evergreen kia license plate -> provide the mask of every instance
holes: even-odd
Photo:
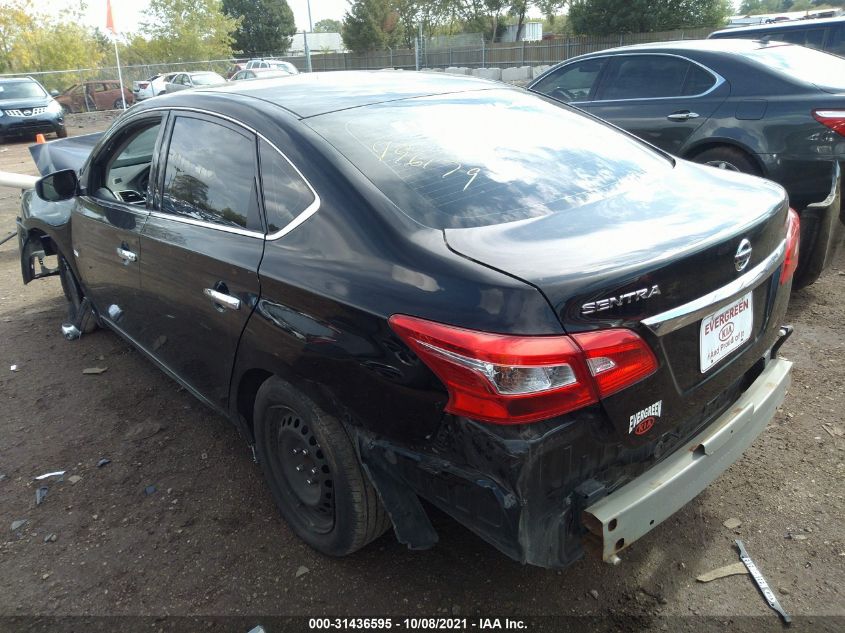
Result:
[[[751,338],[753,327],[752,293],[750,292],[706,317],[702,321],[700,331],[700,369],[703,374],[728,355],[740,347]]]

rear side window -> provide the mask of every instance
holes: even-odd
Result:
[[[180,116],[175,121],[168,151],[161,208],[162,212],[233,228],[245,228],[249,216],[255,213],[257,198],[255,180],[256,167],[255,150],[255,139],[226,126],[202,119]]]
[[[577,111],[519,90],[491,89],[401,100],[327,114],[309,119],[307,123],[342,153],[405,214],[431,229],[464,228],[512,222],[558,213],[617,195],[626,190],[648,191],[647,183],[666,176],[673,162],[646,145]]]
[[[267,220],[268,233],[273,233],[282,229],[315,202],[315,195],[292,165],[273,147],[261,139],[259,147],[264,206]]]
[[[601,100],[611,100],[649,98],[674,97],[683,95],[687,75],[693,65],[680,58],[662,55],[634,55],[613,58],[607,77],[602,83]]]
[[[688,72],[685,81],[682,93],[685,96],[691,96],[703,94],[712,88],[716,82],[716,77],[711,73],[696,64],[690,64]]]
[[[561,68],[548,75],[532,86],[532,90],[565,102],[577,102],[589,100],[596,81],[608,58],[602,58],[574,63]]]

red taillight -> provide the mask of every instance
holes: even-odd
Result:
[[[815,119],[827,127],[839,134],[845,136],[845,110],[814,110],[812,114]]]
[[[600,397],[607,397],[652,374],[658,367],[657,361],[651,349],[640,337],[630,330],[620,329],[613,329],[572,335],[584,352],[587,364],[597,386]]]
[[[786,254],[780,277],[780,284],[784,284],[791,278],[798,266],[799,256],[800,230],[800,220],[798,215],[791,207],[788,212],[786,232]]]
[[[146,89],[149,85],[149,83],[145,82],[139,82],[139,89]]]
[[[517,424],[543,420],[594,404],[601,397],[615,392],[652,373],[658,367],[654,356],[643,340],[629,330],[607,330],[600,333],[570,336],[516,336],[473,331],[404,315],[394,315],[389,320],[392,329],[444,383],[449,393],[446,412],[499,424]]]

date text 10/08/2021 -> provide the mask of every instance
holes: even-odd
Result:
[[[461,631],[484,630],[525,630],[529,627],[524,620],[518,619],[492,617],[488,618],[424,618],[310,618],[308,622],[309,630],[388,630],[393,629],[416,630],[448,630]]]

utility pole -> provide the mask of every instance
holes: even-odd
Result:
[[[309,24],[309,32],[313,32],[313,28],[312,19],[311,13],[310,0],[307,0],[307,5]]]

